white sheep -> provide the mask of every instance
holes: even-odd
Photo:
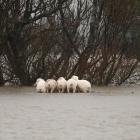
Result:
[[[4,86],[8,87],[9,86],[13,86],[15,85],[11,82],[6,82],[5,81]]]
[[[57,80],[57,89],[59,93],[64,93],[65,90],[67,86],[67,80],[66,82],[65,78],[61,77]]]
[[[46,92],[49,93],[49,92],[52,93],[54,92],[57,86],[57,82],[53,79],[48,79],[46,82]]]
[[[67,82],[67,91],[69,94],[72,89],[72,93],[75,93],[77,88],[77,80],[71,79],[70,78]]]
[[[79,79],[78,76],[73,75],[71,78],[71,79],[78,80]]]
[[[43,78],[38,78],[36,81],[35,85],[36,87],[36,91],[40,93],[45,93],[46,91],[46,85],[44,84],[46,84],[45,80],[41,79]]]
[[[85,80],[78,80],[77,82],[77,86],[79,91],[84,93],[89,92],[91,92],[91,85],[89,81]]]

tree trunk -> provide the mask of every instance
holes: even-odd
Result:
[[[4,81],[3,76],[1,69],[0,70],[0,86],[3,86],[4,85]]]
[[[30,85],[32,84],[30,78],[30,77],[27,71],[26,62],[26,57],[25,53],[26,49],[25,45],[24,40],[21,36],[22,30],[23,30],[23,26],[19,24],[20,25],[15,26],[14,30],[8,34],[8,43],[6,49],[6,54],[10,63],[12,70],[13,68],[14,73],[19,79],[22,85]]]

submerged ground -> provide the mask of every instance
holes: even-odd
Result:
[[[0,88],[0,140],[140,140],[140,87],[138,86],[130,87],[103,87],[93,88],[93,93],[89,94],[39,94],[35,92],[34,88],[23,87],[21,88],[10,88],[8,87]]]

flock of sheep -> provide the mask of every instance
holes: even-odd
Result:
[[[91,85],[89,81],[85,80],[79,80],[78,76],[74,76],[76,75],[72,76],[69,80],[65,80],[65,78],[61,77],[57,80],[57,81],[53,79],[49,79],[45,81],[44,79],[40,78],[37,79],[35,84],[36,88],[36,91],[40,93],[52,93],[56,92],[61,93],[67,92],[68,93],[73,92],[71,93],[81,92],[85,93],[87,92],[91,92]]]

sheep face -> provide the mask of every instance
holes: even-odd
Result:
[[[79,79],[78,76],[73,75],[71,78],[71,79],[78,80]]]
[[[36,81],[35,85],[37,85],[37,83],[41,82],[39,81],[44,81],[44,79],[40,78],[39,77]]]

